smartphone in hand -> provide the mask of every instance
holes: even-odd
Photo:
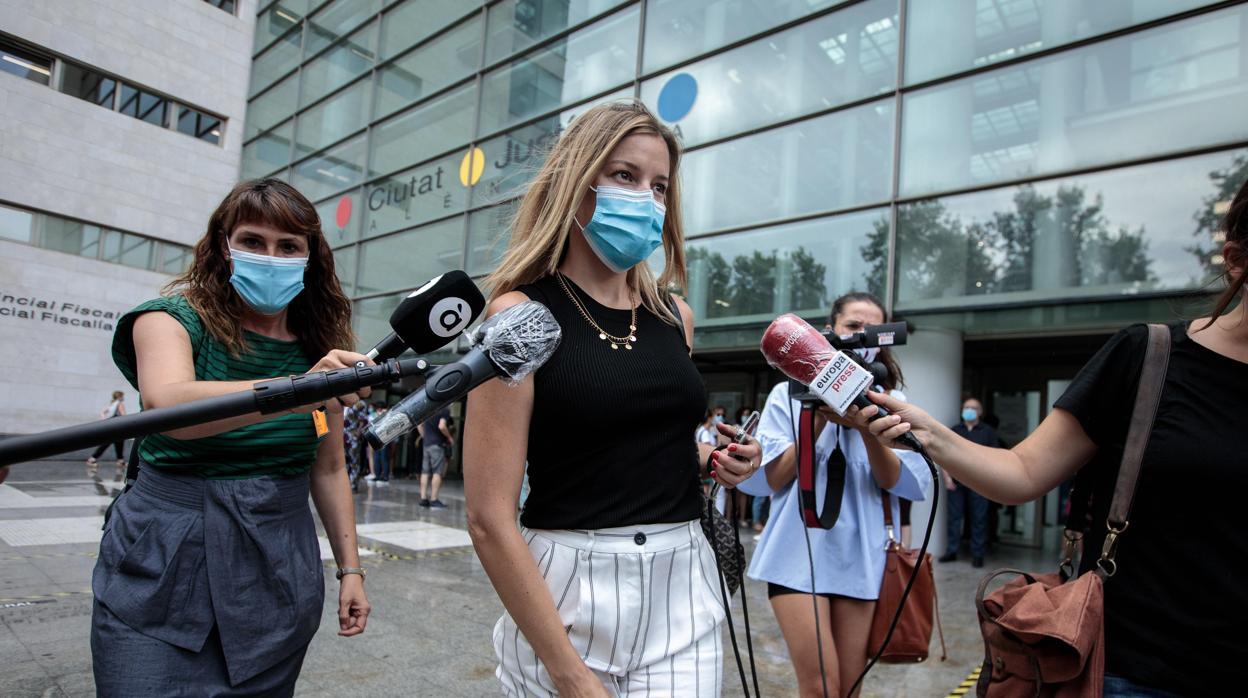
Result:
[[[736,433],[733,438],[733,442],[740,444],[744,442],[747,435],[752,436],[756,430],[760,419],[760,413],[754,410],[747,418],[743,424],[738,427]]]

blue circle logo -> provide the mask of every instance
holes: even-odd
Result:
[[[685,117],[691,110],[696,100],[697,94],[697,82],[693,76],[687,73],[679,73],[671,78],[662,88],[658,100],[658,111],[660,118],[669,123],[674,123]]]

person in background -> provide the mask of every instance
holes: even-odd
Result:
[[[1208,317],[1172,323],[1170,355],[1156,415],[1142,458],[1127,526],[1115,538],[1114,574],[1104,579],[1105,698],[1199,696],[1223,695],[1240,682],[1243,659],[1248,656],[1248,636],[1243,631],[1244,608],[1248,606],[1248,587],[1233,566],[1248,555],[1248,540],[1235,522],[1239,501],[1248,487],[1242,436],[1248,432],[1248,291],[1248,183],[1243,184],[1230,202],[1219,232],[1226,237],[1220,258],[1225,286]],[[1020,504],[1037,499],[1085,468],[1092,468],[1091,525],[1083,540],[1085,552],[1079,568],[1085,573],[1096,568],[1108,534],[1107,517],[1116,485],[1148,342],[1148,327],[1137,324],[1120,331],[1084,366],[1035,431],[1009,450],[983,447],[956,434],[916,406],[873,394],[869,398],[894,414],[869,423],[870,432],[890,443],[907,431],[915,435],[937,463],[970,488],[1004,504]]]
[[[364,631],[369,611],[358,554],[353,503],[344,469],[342,410],[370,392],[363,390],[276,414],[253,413],[145,436],[139,448],[141,467],[134,487],[118,496],[107,517],[92,578],[94,601],[90,639],[97,696],[109,698],[185,695],[292,696],[307,649],[321,622],[324,600],[324,573],[310,497],[337,561],[339,635],[352,637]],[[206,234],[196,243],[190,268],[166,287],[165,295],[137,306],[119,319],[113,340],[113,359],[123,375],[140,393],[140,405],[158,409],[251,389],[258,381],[373,362],[362,354],[336,348],[354,346],[348,300],[341,289],[315,207],[283,180],[244,181],[233,188],[209,219]]]
[[[983,567],[988,544],[989,502],[985,497],[955,480],[947,470],[942,472],[947,495],[946,514],[947,533],[946,553],[939,558],[939,562],[950,562],[957,559],[963,532],[963,513],[969,508],[970,515],[972,567]],[[984,410],[979,400],[969,396],[962,404],[961,421],[952,428],[953,432],[977,444],[988,447],[998,447],[999,439],[994,428],[981,421]]]
[[[373,451],[373,467],[375,478],[375,486],[387,487],[389,483],[391,468],[391,449],[394,444],[387,444],[379,449],[369,449]],[[373,419],[378,418],[388,410],[384,402],[376,401],[373,405]]]
[[[359,482],[366,477],[368,460],[365,455],[364,433],[368,426],[368,410],[367,405],[360,401],[344,410],[344,426],[343,430],[345,461],[352,491],[358,492]]]
[[[124,406],[124,392],[115,390],[112,394],[112,402],[100,411],[100,419],[108,419],[126,414]],[[106,443],[100,445],[87,460],[88,475],[94,476],[98,470],[98,459],[110,445]],[[124,439],[113,443],[112,444],[116,458],[116,465],[118,474],[123,473],[126,466],[124,455]]]
[[[444,509],[446,505],[439,500],[440,488],[449,463],[450,450],[454,440],[450,427],[451,417],[449,407],[444,406],[438,410],[427,420],[417,427],[422,438],[423,455],[419,506],[433,509]]]
[[[695,431],[695,442],[708,445],[714,448],[718,443],[718,432],[715,427],[716,423],[713,410],[708,409],[702,422]]]
[[[832,529],[805,529],[796,479],[797,457],[795,433],[800,403],[790,397],[788,380],[773,387],[762,413],[758,434],[763,450],[764,467],[739,487],[753,496],[772,496],[771,518],[762,532],[748,570],[750,577],[767,583],[769,599],[788,649],[797,676],[798,694],[804,698],[845,695],[866,664],[868,638],[884,572],[886,535],[883,492],[888,491],[893,521],[900,520],[898,499],[923,500],[927,495],[928,470],[920,455],[888,448],[866,430],[866,422],[853,407],[843,418],[827,407],[820,407],[815,426],[814,463],[825,464],[839,453],[846,463],[842,505],[837,523]],[[882,301],[867,293],[849,293],[834,301],[827,326],[841,337],[862,331],[867,326],[886,322]],[[888,349],[854,349],[864,360],[884,363],[890,375],[881,387],[894,392],[904,382],[899,364]],[[821,496],[826,485],[827,467],[818,467],[816,473],[815,491]],[[817,597],[818,639],[811,597],[812,592]],[[814,575],[805,552],[808,535],[812,553]]]

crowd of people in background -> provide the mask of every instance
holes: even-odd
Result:
[[[420,506],[433,509],[443,509],[446,505],[437,498],[450,461],[455,440],[455,421],[448,407],[441,409],[415,430],[381,448],[374,448],[365,437],[369,424],[390,409],[384,401],[375,400],[369,403],[362,401],[345,411],[343,432],[345,459],[353,491],[358,492],[361,482],[370,487],[388,487],[392,476],[420,480]]]

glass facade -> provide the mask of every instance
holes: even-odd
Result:
[[[477,278],[493,270],[505,249],[514,202],[559,134],[575,115],[604,100],[639,98],[675,129],[687,149],[681,173],[690,280],[686,295],[699,320],[699,345],[722,350],[754,347],[759,327],[780,311],[822,317],[833,298],[849,289],[870,289],[916,322],[957,328],[971,334],[1080,331],[1150,317],[1170,299],[1199,291],[1221,266],[1216,221],[1233,191],[1248,175],[1248,97],[1248,3],[1181,0],[411,0],[278,0],[260,5],[242,174],[285,177],[315,200],[355,307],[361,341],[376,339],[401,295],[439,272],[461,267]],[[86,80],[84,96],[108,93]]]
[[[141,235],[108,228],[69,218],[7,205],[0,205],[0,238],[83,257],[169,274],[180,274],[188,268],[191,260],[192,247],[157,240]]]

